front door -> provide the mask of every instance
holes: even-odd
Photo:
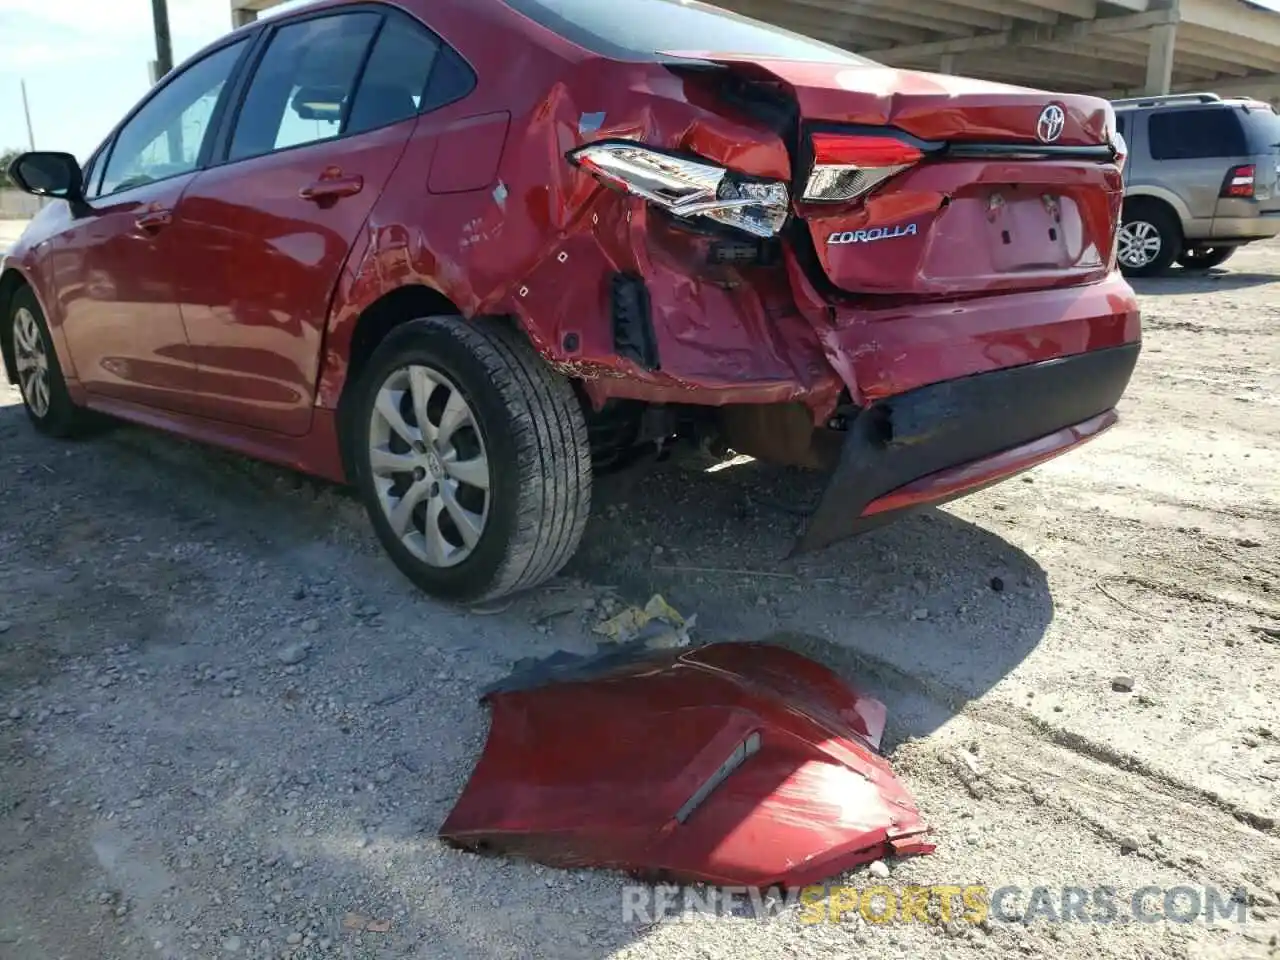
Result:
[[[186,257],[181,296],[184,323],[198,369],[204,415],[292,436],[304,435],[310,427],[324,332],[333,294],[350,250],[399,159],[412,132],[435,50],[435,38],[402,13],[360,11],[284,20],[274,31],[246,92],[234,129],[226,136],[225,161],[201,173],[181,199],[176,240]]]
[[[63,282],[64,333],[79,379],[89,393],[176,410],[190,409],[195,370],[177,300],[181,252],[170,244],[181,196],[194,179],[206,135],[233,72],[249,41],[242,39],[210,53],[164,83],[119,130],[87,191],[90,208],[67,234],[56,255],[57,269],[74,272],[75,282]]]

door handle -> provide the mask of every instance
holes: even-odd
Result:
[[[363,177],[358,176],[332,178],[317,180],[300,191],[299,196],[305,200],[320,202],[331,201],[344,197],[354,196],[363,190]]]
[[[171,224],[172,220],[172,212],[168,210],[152,210],[137,217],[135,224],[139,230],[149,233],[153,233]]]

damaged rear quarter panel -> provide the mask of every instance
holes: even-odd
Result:
[[[743,173],[790,181],[790,158],[782,139],[756,120],[709,108],[705,92],[657,64],[611,62],[546,38],[521,46],[520,63],[486,64],[495,51],[515,48],[505,40],[498,44],[477,17],[457,17],[452,31],[442,15],[436,28],[477,68],[478,86],[469,97],[420,118],[390,187],[374,211],[337,290],[319,402],[333,407],[341,394],[354,326],[368,305],[401,285],[423,285],[441,292],[465,316],[514,315],[545,358],[567,375],[582,379],[593,401],[622,397],[698,404],[804,402],[819,420],[832,408],[843,385],[826,358],[813,325],[799,312],[784,265],[742,267],[708,262],[709,238],[681,229],[642,201],[609,191],[564,158],[571,149],[602,138],[626,138],[699,155]],[[617,271],[641,276],[647,287],[659,363],[651,370],[616,354],[611,318],[611,281]],[[463,171],[456,161],[474,145],[492,149],[495,116],[510,113],[495,176],[480,176],[484,163]],[[494,12],[492,29],[524,30]],[[459,183],[471,189],[441,191]]]

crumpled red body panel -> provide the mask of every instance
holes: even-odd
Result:
[[[619,869],[648,877],[746,887],[802,886],[887,855],[933,850],[911,796],[877,751],[886,715],[882,703],[851,691],[832,671],[785,648],[762,643],[728,643],[687,651],[615,653],[579,664],[569,676],[534,672],[533,683],[488,692],[493,719],[487,745],[462,795],[439,833],[461,847],[521,856],[554,866]],[[741,762],[717,783],[717,774],[737,750]]]

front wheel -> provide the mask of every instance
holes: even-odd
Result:
[[[1187,250],[1177,258],[1177,262],[1185,269],[1195,271],[1203,271],[1219,266],[1231,257],[1236,251],[1236,247],[1200,247]]]
[[[35,428],[43,434],[58,438],[71,438],[85,431],[91,421],[89,414],[72,402],[43,312],[35,295],[29,288],[21,288],[12,298],[8,323],[8,337],[19,388],[28,417]]]
[[[356,390],[351,456],[360,493],[381,542],[403,574],[428,594],[451,601],[478,602],[531,588],[557,574],[580,544],[590,508],[591,458],[583,412],[569,382],[552,371],[514,329],[494,321],[468,322],[459,317],[435,317],[408,322],[394,329],[371,358]]]

